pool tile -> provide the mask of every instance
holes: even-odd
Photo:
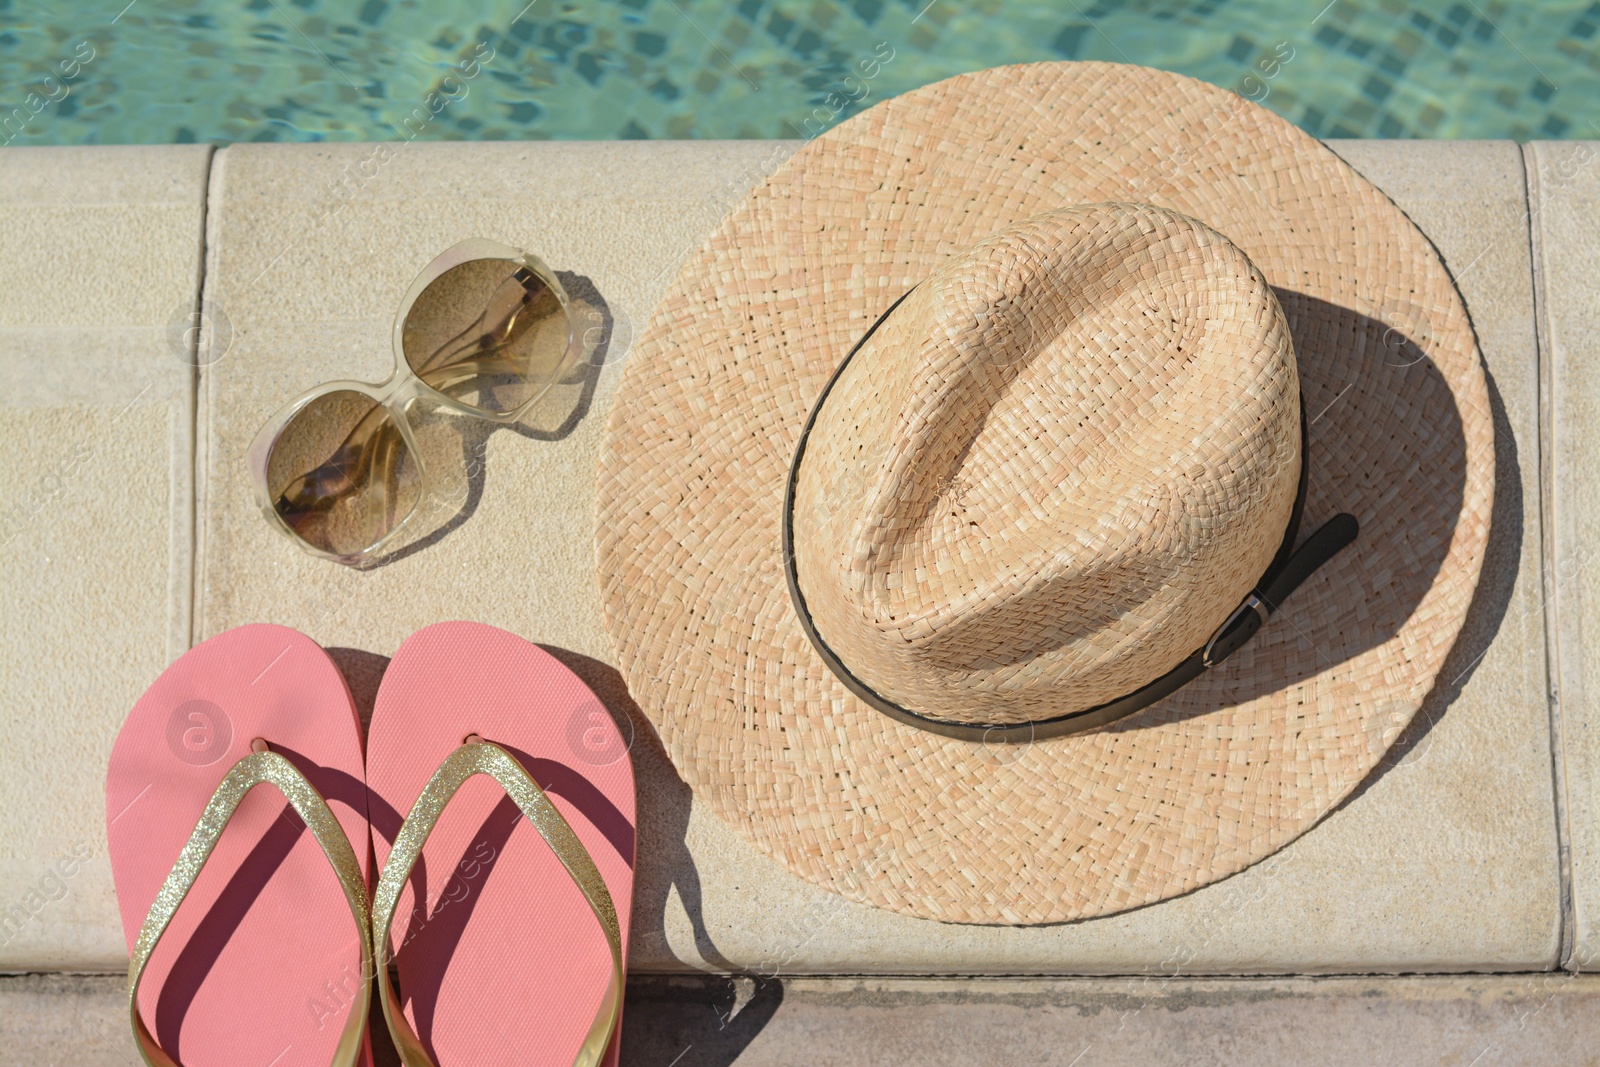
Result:
[[[517,16],[446,17],[426,5],[368,0],[360,7],[323,0],[249,5],[197,18],[162,0],[147,0],[94,38],[98,54],[69,94],[26,130],[19,143],[71,143],[97,139],[113,128],[121,138],[161,142],[196,136],[204,140],[350,141],[384,137],[481,44],[494,50],[485,76],[434,118],[424,139],[544,139],[551,138],[784,136],[836,89],[851,63],[881,42],[895,49],[895,60],[873,85],[873,101],[984,65],[1066,58],[1140,63],[1172,69],[1235,89],[1255,68],[1256,53],[1282,42],[1296,49],[1280,84],[1296,94],[1274,94],[1266,103],[1315,134],[1472,136],[1553,135],[1552,107],[1571,123],[1560,135],[1589,136],[1600,117],[1600,15],[1576,0],[1533,5],[1438,3],[1422,0],[1343,0],[1306,11],[1272,0],[1060,4],[1054,0],[1009,0],[1003,5],[867,0],[617,2],[528,6]],[[21,86],[47,68],[81,21],[72,14],[88,0],[72,0],[62,11],[26,18],[1,38],[0,73]],[[164,48],[174,61],[157,66],[139,60]],[[1430,126],[1420,116],[1440,106],[1447,118]],[[656,91],[663,82],[683,88],[681,95]],[[1376,105],[1363,113],[1350,108],[1362,99]],[[1374,76],[1392,88],[1372,91]],[[512,104],[540,105],[511,114]]]
[[[1544,444],[1547,486],[1545,583],[1555,622],[1552,660],[1557,665],[1553,688],[1560,719],[1558,763],[1565,776],[1565,813],[1569,834],[1574,935],[1569,943],[1570,961],[1588,970],[1600,966],[1600,577],[1600,413],[1600,287],[1600,141],[1533,143],[1526,147],[1531,186],[1540,305],[1539,320],[1548,403]]]
[[[116,731],[141,692],[190,642],[194,358],[175,345],[197,300],[208,145],[140,148],[19,148],[0,152],[0,538],[0,749],[6,761],[0,791],[0,970],[118,965],[126,955],[105,854],[104,766]]]

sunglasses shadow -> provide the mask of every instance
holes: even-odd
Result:
[[[570,314],[583,343],[582,356],[517,423],[499,424],[477,419],[450,419],[448,443],[427,457],[437,487],[412,520],[412,531],[402,544],[371,559],[363,569],[375,569],[406,558],[442,541],[467,521],[477,510],[485,487],[489,439],[499,431],[509,432],[535,441],[554,442],[570,436],[590,410],[602,370],[609,364],[620,360],[632,339],[625,318],[619,329],[617,313],[588,277],[570,272],[556,272],[571,301]]]

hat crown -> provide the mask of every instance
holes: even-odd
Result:
[[[1012,724],[1070,714],[1123,696],[1158,677],[1200,647],[1261,576],[1278,548],[1294,503],[1300,468],[1299,388],[1289,330],[1272,289],[1247,257],[1224,237],[1193,219],[1148,205],[1104,204],[1056,211],[1013,225],[949,261],[916,288],[849,360],[818,410],[794,482],[795,575],[816,631],[855,677],[886,699],[925,717],[975,724]]]

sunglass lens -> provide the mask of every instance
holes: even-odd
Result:
[[[421,488],[420,471],[392,417],[373,397],[351,390],[341,390],[319,396],[301,409],[276,438],[267,459],[267,484],[271,506],[294,534],[316,549],[345,557],[355,556],[373,547],[408,517],[417,505]]]
[[[430,386],[460,402],[488,413],[513,411],[539,396],[562,372],[571,339],[570,321],[559,299],[538,274],[519,262],[482,258],[453,266],[425,288],[408,311],[402,330],[404,356],[412,370]]]

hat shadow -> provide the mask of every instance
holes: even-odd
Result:
[[[1411,617],[1443,568],[1461,513],[1466,484],[1467,448],[1459,407],[1431,399],[1454,397],[1442,372],[1427,354],[1426,316],[1410,308],[1380,318],[1284,288],[1276,291],[1294,336],[1307,418],[1311,426],[1310,489],[1298,540],[1303,541],[1340,510],[1354,512],[1362,528],[1357,540],[1306,580],[1244,648],[1164,701],[1104,728],[1107,733],[1133,732],[1204,715],[1290,689],[1390,641]],[[1364,709],[1377,731],[1374,738],[1412,752],[1460,691],[1503,619],[1516,579],[1522,539],[1522,501],[1516,445],[1499,391],[1485,366],[1495,437],[1496,487],[1483,569],[1461,632],[1421,710],[1412,718],[1408,707]],[[1408,417],[1390,419],[1388,448],[1369,448],[1359,429],[1344,431],[1337,416],[1359,425],[1362,416],[1337,406],[1391,391],[1422,401],[1408,405]],[[1378,580],[1365,589],[1355,564],[1359,554],[1386,548]],[[1384,503],[1363,513],[1355,494],[1371,501],[1374,488],[1412,491],[1377,495]],[[1380,740],[1385,720],[1392,728]]]
[[[399,546],[383,551],[364,564],[364,569],[375,569],[402,560],[444,540],[471,518],[481,501],[486,482],[489,439],[502,431],[540,442],[558,441],[570,436],[590,410],[603,368],[621,357],[631,339],[626,328],[619,334],[617,314],[589,277],[562,270],[556,273],[571,300],[570,310],[583,342],[583,354],[529,411],[515,423],[494,423],[484,419],[470,419],[440,412],[417,418],[416,432],[432,486]]]
[[[1334,810],[1339,810],[1363,796],[1377,781],[1395,769],[1415,763],[1430,747],[1433,730],[1476,672],[1503,625],[1518,582],[1523,549],[1525,513],[1518,445],[1494,376],[1486,365],[1484,370],[1495,437],[1495,491],[1491,506],[1490,528],[1480,576],[1457,639],[1445,659],[1437,679],[1418,710],[1392,740],[1380,762]],[[1542,610],[1542,596],[1535,601],[1535,610]]]

